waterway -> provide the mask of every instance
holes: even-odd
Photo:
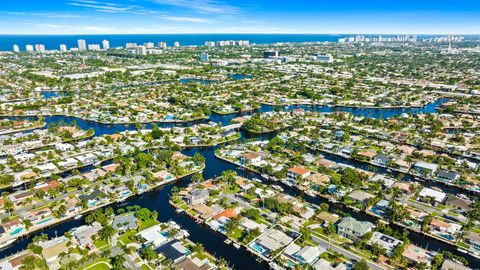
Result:
[[[170,206],[168,202],[171,190],[174,186],[184,187],[189,184],[190,178],[188,177],[173,183],[156,189],[152,191],[133,198],[121,205],[113,205],[114,209],[131,205],[139,205],[159,212],[159,221],[173,220],[190,232],[190,239],[196,242],[201,242],[209,252],[225,259],[236,269],[268,269],[267,265],[257,262],[254,256],[243,250],[224,243],[225,237],[202,225],[196,223],[190,218],[183,214],[176,213],[174,208]],[[387,118],[405,113],[436,113],[435,107],[440,106],[446,100],[439,100],[422,108],[398,109],[362,109],[335,107],[302,105],[282,107],[281,110],[290,110],[300,108],[311,111],[323,112],[346,111],[358,116]],[[218,147],[190,148],[183,150],[184,154],[191,156],[198,152],[206,158],[206,167],[203,172],[205,180],[219,175],[225,170],[235,170],[240,175],[250,178],[256,177],[261,179],[262,177],[238,168],[234,165],[216,158],[213,153]],[[73,117],[55,116],[45,116],[47,125],[54,122],[63,121],[67,123],[74,121],[83,129],[93,128],[96,136],[111,134],[122,131],[136,129],[134,124],[102,124]],[[25,249],[35,235],[45,233],[50,237],[63,234],[67,231],[83,224],[83,219],[67,221],[50,227],[24,238],[20,239],[11,246],[0,252],[0,258]],[[414,244],[435,251],[445,250],[464,257],[469,261],[471,267],[480,268],[480,260],[461,253],[445,243],[411,231],[409,237]],[[367,220],[375,222],[374,218],[361,212],[355,212],[343,206],[331,204],[331,210],[341,210],[360,220]],[[228,125],[232,119],[241,114],[221,115],[212,113],[208,120],[224,125]],[[295,196],[303,196],[306,201],[317,204],[323,201],[321,198],[304,196],[297,189],[284,186],[286,193]],[[255,136],[242,132],[242,139],[254,138],[259,139],[270,139],[274,134]],[[192,123],[158,123],[158,127],[166,127],[187,125]],[[273,111],[276,107],[263,105],[258,111],[262,112]],[[360,167],[360,165],[352,162],[348,165]],[[338,162],[347,163],[350,161],[336,159]],[[145,124],[146,129],[152,124]]]

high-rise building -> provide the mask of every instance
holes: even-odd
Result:
[[[203,62],[208,62],[209,60],[209,55],[207,53],[203,52],[200,54],[200,61]]]
[[[93,50],[95,51],[100,50],[100,45],[98,44],[88,44],[88,50]]]
[[[109,41],[107,40],[103,40],[102,42],[102,46],[104,50],[108,50],[110,47]]]
[[[33,45],[28,44],[27,46],[26,44],[26,51],[29,52],[33,52],[34,50],[34,49]]]
[[[13,47],[13,52],[18,52],[16,53],[20,52],[19,46],[16,44],[14,44]]]
[[[263,58],[268,58],[277,57],[279,56],[279,52],[278,51],[270,50],[268,51],[264,51],[263,56]]]
[[[140,55],[146,55],[147,53],[146,47],[144,46],[137,46],[135,49],[135,54]]]
[[[81,39],[80,39],[78,40],[77,41],[77,46],[80,51],[86,50],[87,49],[87,45],[85,40]]]
[[[144,44],[144,45],[147,49],[154,48],[154,43],[152,42],[147,42],[145,43]]]
[[[60,47],[60,51],[64,52],[67,51],[67,46],[65,44],[61,44]]]
[[[137,44],[135,43],[126,43],[126,47],[127,49],[132,48],[136,48],[137,46]]]
[[[164,49],[167,48],[167,43],[165,42],[158,42],[158,48]]]
[[[249,46],[250,44],[248,40],[240,40],[236,43],[240,46]]]
[[[174,43],[174,47],[180,47],[180,43],[177,41],[175,42]]]
[[[213,41],[206,41],[204,44],[205,46],[210,47],[214,47],[215,46],[215,42]]]
[[[35,47],[35,51],[38,52],[45,52],[46,48],[45,50],[45,45],[43,44],[36,44]]]

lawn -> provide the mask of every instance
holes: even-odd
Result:
[[[85,268],[85,270],[87,269],[90,270],[109,270],[110,268],[107,264],[102,262],[103,263],[100,263],[88,268]]]
[[[94,244],[96,248],[100,250],[104,250],[108,248],[108,246],[107,242],[103,240],[98,239],[94,241]]]
[[[126,245],[133,242],[129,237],[134,235],[138,232],[135,230],[129,230],[131,231],[127,231],[127,232],[118,238]]]
[[[139,220],[139,231],[140,231],[153,226],[158,224],[160,223],[156,220],[152,219],[149,219],[145,221]]]
[[[238,240],[243,234],[243,233],[242,229],[238,228],[237,228],[231,233],[227,235],[229,236],[233,239]]]
[[[107,270],[111,268],[108,266],[108,262],[107,259],[103,258],[100,258],[88,264],[82,269],[87,270]]]

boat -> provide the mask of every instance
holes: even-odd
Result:
[[[252,180],[259,183],[263,183],[262,182],[261,180],[257,178],[253,178]]]
[[[237,243],[235,243],[233,244],[236,249],[239,249],[241,246]]]
[[[462,253],[468,254],[467,253],[469,252],[467,250],[460,248],[457,249],[457,250]]]
[[[273,188],[281,192],[285,191],[284,190],[281,186],[277,185],[272,185],[272,189]]]
[[[233,243],[232,242],[231,240],[227,238],[224,242],[224,243],[229,244]]]
[[[175,212],[178,213],[180,213],[184,211],[180,208],[176,208]]]
[[[268,179],[269,177],[269,176],[265,174],[261,174],[261,175],[264,179]]]
[[[74,220],[77,220],[83,217],[83,215],[79,214],[80,215],[76,215],[74,218]]]
[[[2,250],[8,247],[15,242],[16,239],[15,238],[13,239],[8,240],[4,242],[1,242],[0,244],[0,250]]]

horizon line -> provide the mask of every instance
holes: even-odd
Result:
[[[203,33],[78,33],[62,34],[58,33],[44,34],[27,33],[17,34],[0,34],[0,36],[72,36],[81,35],[90,36],[113,35],[229,35],[227,34],[236,35],[297,35],[330,35],[334,36],[339,35],[456,35],[471,36],[480,35],[480,33],[471,34],[457,33],[405,33],[407,32],[399,33],[353,33],[355,32],[350,33],[344,32],[346,33],[300,33],[282,32],[260,33],[225,32],[214,32],[210,33],[207,32]]]

